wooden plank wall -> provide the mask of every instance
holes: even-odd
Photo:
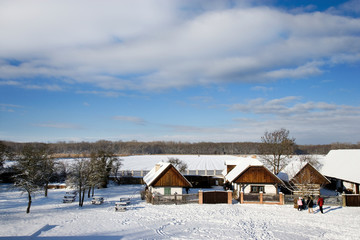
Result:
[[[251,166],[237,179],[234,181],[237,183],[263,183],[272,184],[279,183],[279,180],[273,175],[263,166]]]
[[[299,184],[304,184],[308,183],[317,184],[324,184],[329,183],[327,179],[318,172],[318,171],[308,164],[297,174],[296,175],[292,180],[292,182]]]
[[[154,184],[155,187],[186,187],[190,185],[186,182],[186,181],[183,176],[178,173],[173,167],[171,167],[165,172],[159,178]]]

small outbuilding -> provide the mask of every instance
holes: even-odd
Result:
[[[182,194],[184,188],[189,188],[193,185],[170,163],[161,162],[156,164],[154,168],[147,174],[143,178],[144,181],[150,193],[155,194],[163,195],[167,195]]]
[[[307,163],[291,178],[290,183],[292,187],[293,185],[293,194],[298,195],[320,195],[320,191],[321,187],[327,184],[330,184],[330,181],[310,164],[311,163]]]

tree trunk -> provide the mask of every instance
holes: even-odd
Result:
[[[30,213],[30,209],[32,201],[31,198],[31,194],[32,193],[28,192],[28,206],[26,212],[27,214]]]
[[[48,183],[46,183],[44,188],[46,189],[44,189],[45,193],[45,197],[49,196],[48,195]]]
[[[81,198],[82,200],[82,189],[80,185],[79,190],[79,206],[82,207]]]
[[[93,186],[92,189],[92,198],[94,196],[94,192],[95,186]]]
[[[86,188],[83,189],[83,190],[81,202],[81,208],[83,205],[84,199]]]
[[[91,186],[88,191],[88,198],[90,198],[91,188]]]

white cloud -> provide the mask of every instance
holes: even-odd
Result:
[[[45,128],[65,129],[82,129],[84,128],[79,125],[70,123],[54,122],[48,122],[44,123],[34,124],[34,126]]]
[[[138,117],[130,116],[115,116],[111,119],[115,120],[127,122],[133,123],[139,125],[145,125],[146,123],[147,122],[143,119]]]
[[[23,106],[12,104],[8,104],[0,103],[0,111],[5,112],[14,112],[17,110],[15,109],[23,108]]]
[[[298,116],[304,114],[315,113],[317,114],[323,112],[330,112],[334,114],[339,112],[341,110],[357,109],[360,110],[360,108],[353,107],[326,103],[324,102],[314,102],[310,101],[304,103],[300,101],[302,97],[292,96],[282,98],[269,100],[267,100],[260,98],[250,100],[245,103],[231,105],[229,109],[233,111],[239,111],[245,113],[263,114],[267,114],[279,116],[279,115],[284,116],[284,115],[291,116]]]
[[[39,77],[55,78],[64,84],[71,83],[89,84],[101,89],[124,90],[156,90],[197,85],[218,84],[225,82],[261,82],[272,81],[282,78],[300,78],[320,74],[326,65],[359,61],[360,49],[360,19],[315,12],[296,14],[265,7],[253,7],[248,2],[242,3],[236,2],[231,9],[229,2],[212,1],[208,7],[200,1],[154,1],[150,0],[112,1],[51,1],[42,2],[29,0],[25,1],[12,0],[0,2],[0,32],[7,33],[0,36],[0,71],[3,82],[21,87],[22,79]],[[45,89],[65,88],[56,83],[43,83]],[[16,59],[18,64],[13,64],[5,59]],[[35,83],[28,83],[29,87],[39,85]]]
[[[259,91],[266,92],[273,91],[273,88],[271,87],[259,86],[255,86],[250,89],[254,91]]]
[[[301,102],[301,98],[292,96],[284,98],[270,100],[260,99],[254,99],[242,104],[235,104],[229,108],[234,111],[238,111],[247,115],[233,119],[238,126],[238,132],[250,130],[250,136],[252,131],[256,131],[260,129],[263,133],[266,130],[272,131],[283,127],[290,130],[293,136],[297,138],[301,144],[307,144],[330,143],[334,141],[351,142],[357,142],[360,131],[358,124],[360,120],[360,107],[344,105],[331,104],[323,102]]]

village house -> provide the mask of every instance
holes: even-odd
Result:
[[[277,184],[283,184],[282,180],[280,179],[269,170],[258,160],[254,157],[242,157],[237,160],[230,161],[226,162],[226,171],[223,172],[225,176],[225,181],[232,183],[234,190],[241,191],[245,193],[261,193],[277,194]]]
[[[241,203],[270,203],[283,204],[282,199],[278,193],[278,185],[283,184],[282,180],[280,179],[264,166],[260,161],[256,159],[256,155],[252,157],[241,157],[235,161],[230,161],[226,162],[226,168],[223,172],[226,183],[230,183],[233,187],[235,194]]]
[[[172,164],[163,162],[158,162],[152,170],[144,176],[143,179],[147,187],[149,192],[153,194],[166,195],[182,194],[184,188],[188,188],[192,187],[191,183],[175,168]]]

